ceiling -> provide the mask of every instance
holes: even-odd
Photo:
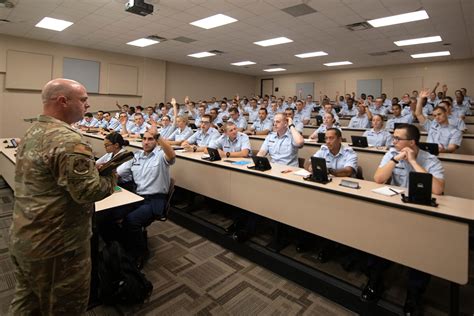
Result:
[[[15,4],[13,8],[0,7],[0,19],[6,19],[11,22],[0,21],[0,33],[16,36],[108,51],[160,59],[168,61],[259,76],[267,74],[261,70],[268,68],[270,64],[285,64],[286,74],[330,69],[322,63],[350,60],[353,65],[330,68],[335,69],[412,63],[423,61],[438,61],[470,58],[474,57],[474,0],[146,0],[155,6],[154,14],[143,17],[124,11],[126,0],[0,0],[0,5],[6,1]],[[345,25],[387,16],[415,11],[421,9],[426,10],[430,18],[422,21],[357,31],[347,30]],[[208,30],[193,26],[188,23],[219,13],[234,17],[238,22]],[[62,32],[58,32],[34,27],[44,16],[71,21],[73,25]],[[393,41],[434,35],[440,35],[444,41],[437,43],[399,47]],[[169,40],[145,48],[133,47],[124,43],[150,35],[157,35]],[[253,42],[286,35],[295,42],[271,47],[257,47]],[[295,17],[281,10],[302,3],[306,4],[318,12]],[[437,51],[449,50],[452,56],[421,59],[412,59],[409,54]],[[224,54],[206,58],[197,59],[186,56],[190,53],[220,49]],[[294,56],[296,54],[321,50],[327,52],[329,56],[301,59]],[[247,60],[255,61],[256,65],[237,67],[229,64]],[[401,48],[405,51],[372,57],[370,53],[384,52]],[[191,43],[183,43],[173,39],[183,36],[197,40]]]

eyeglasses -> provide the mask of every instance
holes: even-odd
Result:
[[[414,140],[412,139],[406,139],[395,136],[394,138],[393,136],[393,142],[396,142],[404,140]]]
[[[112,143],[108,143],[104,144],[105,149],[106,148],[109,147],[113,145]]]

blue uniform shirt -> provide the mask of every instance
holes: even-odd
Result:
[[[418,154],[416,158],[417,163],[429,173],[435,177],[439,179],[444,179],[444,170],[442,165],[438,158],[423,150],[419,150]],[[409,174],[411,171],[415,171],[408,161],[402,160],[397,164],[392,172],[391,183],[393,185],[404,187],[408,188],[409,183]],[[391,148],[384,156],[381,161],[379,168],[384,166],[391,161],[392,158],[399,154],[399,153],[395,148]]]
[[[395,123],[405,123],[412,124],[413,120],[413,118],[411,115],[407,115],[405,116],[393,117],[387,120],[386,126],[386,130],[393,130],[395,125]]]
[[[173,141],[183,141],[189,138],[193,133],[191,128],[187,126],[182,130],[181,130],[178,128],[172,133],[168,139],[168,140]]]
[[[164,194],[168,193],[170,181],[169,166],[175,163],[175,158],[170,163],[166,160],[164,152],[161,148],[157,147],[149,154],[145,155],[143,150],[136,151],[134,154],[134,158],[117,167],[117,172],[120,177],[124,179],[133,179],[137,186],[136,192],[140,195],[148,195],[160,193]]]
[[[335,155],[332,154],[329,149],[326,145],[322,145],[320,149],[312,156],[322,158],[326,159],[326,165],[328,169],[341,169],[347,167],[351,167],[353,170],[353,174],[355,174],[358,167],[357,163],[358,159],[356,152],[350,147],[345,146],[341,145],[340,151]]]
[[[291,134],[291,130],[287,130],[280,138],[276,132],[271,132],[266,138],[260,149],[266,151],[270,155],[272,163],[278,163],[298,167],[298,158],[297,154],[300,147],[295,142]]]
[[[460,147],[462,140],[462,132],[456,128],[449,125],[440,125],[438,122],[427,119],[423,125],[423,128],[428,132],[427,143],[434,143],[441,144],[445,148],[447,148],[449,144],[454,144]]]
[[[212,127],[211,126],[205,134],[202,129],[200,129],[193,134],[193,135],[186,140],[190,144],[195,144],[200,147],[208,147],[213,140],[217,139],[220,135],[220,133],[214,128]]]
[[[144,123],[141,125],[132,124],[130,128],[127,127],[128,132],[131,134],[142,134],[146,132],[148,128],[152,127],[148,124]]]
[[[213,140],[209,146],[209,147],[222,150],[225,152],[238,152],[242,150],[247,149],[251,152],[251,148],[249,138],[245,133],[238,132],[236,138],[232,141],[227,135],[223,135],[218,138]]]
[[[258,118],[258,114],[259,110],[258,107],[254,109],[251,107],[247,109],[248,116],[249,118],[248,120],[251,122],[255,122]]]
[[[259,119],[253,122],[251,129],[257,131],[262,131],[267,130],[271,131],[273,126],[273,122],[267,117],[264,121],[262,121]]]
[[[319,133],[324,133],[327,131],[328,127],[324,124],[321,124],[323,125],[319,126],[315,133],[317,135]],[[340,130],[342,132],[341,128],[338,126],[334,126],[334,125],[330,128],[336,128]]]
[[[247,122],[245,118],[241,115],[239,115],[239,118],[235,121],[231,118],[228,119],[228,122],[232,122],[236,125],[238,129],[243,129],[244,131],[247,127]]]
[[[370,127],[370,123],[367,114],[362,115],[364,116],[359,116],[359,115],[352,117],[349,123],[348,127],[351,128],[368,128]]]
[[[168,126],[164,127],[162,127],[159,131],[160,134],[162,138],[168,139],[175,130],[176,128],[177,127],[173,124],[169,124]]]
[[[392,145],[392,141],[393,137],[392,137],[391,133],[386,130],[381,130],[377,132],[373,128],[363,133],[363,136],[367,137],[368,143],[371,146],[384,146],[389,147]]]
[[[96,118],[92,117],[92,118],[88,123],[85,119],[81,120],[80,125],[83,126],[88,127],[92,127],[94,128],[99,127],[99,122]]]
[[[116,119],[112,117],[111,117],[109,122],[108,120],[108,122],[104,120],[105,124],[104,128],[106,128],[110,130],[116,130],[119,126],[120,128],[120,122]]]

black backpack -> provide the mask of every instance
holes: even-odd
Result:
[[[122,304],[120,305],[142,304],[151,294],[154,286],[146,279],[145,275],[138,270],[133,261],[118,242],[114,241],[103,249],[99,255],[98,273],[99,277],[99,288],[98,292],[99,298],[104,304],[111,305]]]

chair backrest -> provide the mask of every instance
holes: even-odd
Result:
[[[175,190],[175,180],[174,178],[170,178],[170,183],[165,208],[161,217],[158,218],[158,220],[162,221],[166,221],[168,218],[169,210],[170,212],[172,198]]]

